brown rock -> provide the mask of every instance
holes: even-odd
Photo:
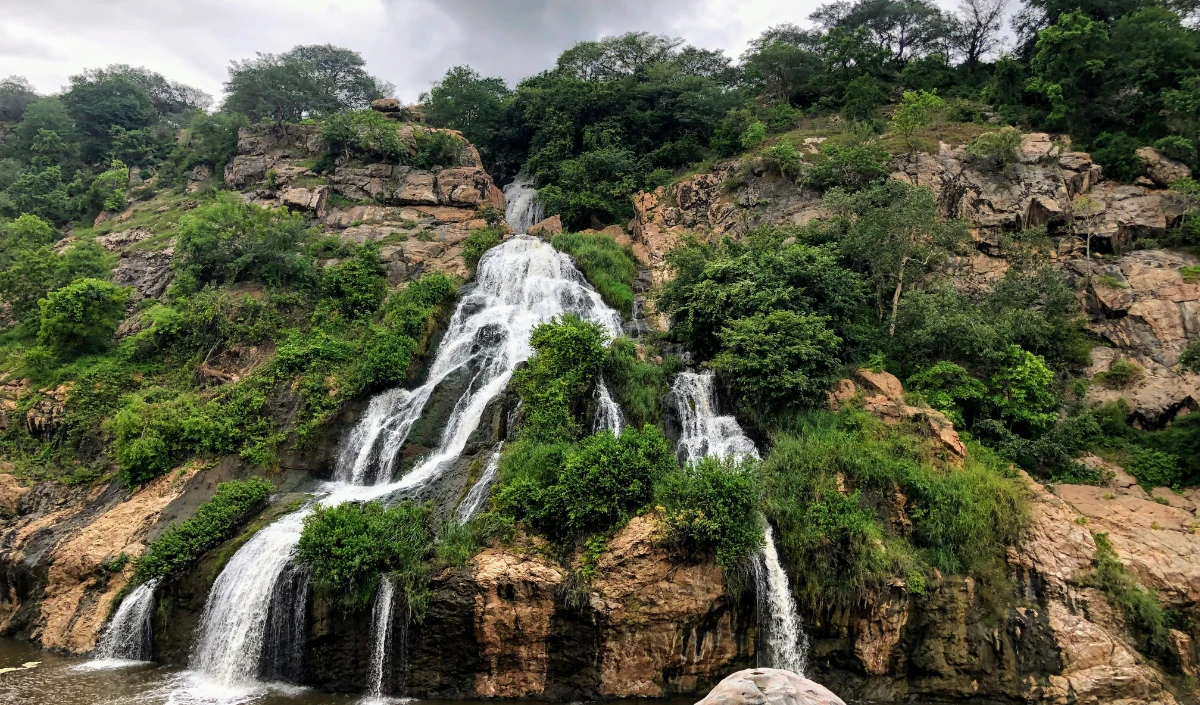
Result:
[[[1185,164],[1164,155],[1152,147],[1147,146],[1136,150],[1136,155],[1141,162],[1144,173],[1155,185],[1165,188],[1169,186],[1174,182],[1191,176],[1191,171]]]
[[[789,671],[763,668],[739,671],[722,680],[698,705],[844,705],[843,701],[823,686]]]
[[[1150,496],[1161,503],[1165,503],[1169,506],[1181,509],[1194,515],[1198,506],[1193,501],[1175,493],[1170,489],[1163,487],[1158,487],[1151,490]]]
[[[18,512],[18,501],[31,490],[22,484],[18,478],[8,473],[0,473],[0,519],[10,519],[16,517]]]
[[[854,398],[857,393],[857,389],[853,381],[846,379],[841,379],[834,386],[827,394],[827,398],[828,404],[831,410],[836,411],[840,409],[844,404]]]
[[[403,107],[401,103],[398,99],[389,97],[377,99],[371,102],[370,107],[372,110],[384,113],[396,113],[401,111]]]
[[[893,375],[885,371],[876,372],[867,368],[860,368],[855,373],[863,383],[868,395],[881,394],[889,400],[902,403],[904,399],[904,390],[900,381]]]
[[[287,189],[280,197],[281,204],[293,210],[308,211],[320,214],[324,211],[329,191],[327,187],[322,186],[312,190],[301,188]]]
[[[533,225],[528,228],[528,234],[532,236],[547,238],[562,233],[564,230],[560,215],[554,215]]]
[[[881,594],[873,594],[865,601],[869,607],[860,615],[855,625],[854,655],[858,658],[865,672],[874,675],[883,675],[889,672],[891,653],[899,642],[903,631],[909,620],[910,602],[903,581],[897,581]]]
[[[153,232],[147,228],[135,228],[135,229],[116,232],[101,236],[96,237],[95,241],[109,251],[114,252],[121,250],[130,245],[153,237]]]
[[[52,435],[57,428],[59,422],[66,415],[65,404],[71,389],[71,383],[65,383],[51,389],[42,390],[42,397],[36,401],[26,414],[25,425],[28,432],[38,438],[47,439]]]

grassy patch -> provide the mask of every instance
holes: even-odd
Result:
[[[1180,270],[1180,273],[1184,281],[1188,283],[1193,283],[1200,280],[1200,265],[1183,266]]]
[[[1086,580],[1087,584],[1100,589],[1124,612],[1127,625],[1136,638],[1140,651],[1168,668],[1177,669],[1179,665],[1179,655],[1171,642],[1169,631],[1178,617],[1164,606],[1155,594],[1148,590],[1132,575],[1128,573],[1105,533],[1095,533],[1096,553],[1093,563],[1093,570]]]
[[[627,316],[631,314],[633,302],[633,287],[637,274],[637,265],[629,248],[618,245],[614,239],[604,234],[565,233],[554,237],[553,244],[556,248],[573,256],[578,267],[592,285],[607,303]]]

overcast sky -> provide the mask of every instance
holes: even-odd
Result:
[[[361,52],[371,73],[395,85],[398,98],[411,103],[452,65],[469,64],[485,75],[503,77],[511,83],[552,66],[557,54],[577,42],[637,29],[678,36],[699,47],[724,49],[734,59],[767,26],[787,22],[802,24],[820,0],[0,0],[0,76],[25,75],[41,93],[57,92],[80,69],[119,63],[144,66],[219,97],[230,59],[252,58],[256,52],[283,52],[298,44],[331,43]]]

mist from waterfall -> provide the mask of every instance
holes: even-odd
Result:
[[[808,641],[797,612],[786,573],[779,559],[771,527],[764,517],[760,517],[764,528],[764,546],[754,558],[756,591],[758,599],[760,642],[759,653],[760,665],[789,670],[803,676],[807,663]],[[705,457],[759,458],[759,454],[752,440],[745,435],[734,416],[718,414],[713,375],[710,371],[702,374],[686,372],[678,374],[671,389],[671,399],[678,412],[681,429],[676,452],[680,464],[695,464]]]

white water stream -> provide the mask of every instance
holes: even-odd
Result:
[[[386,576],[382,580],[377,594],[372,620],[372,638],[373,646],[371,660],[371,688],[368,695],[373,699],[382,699],[384,689],[386,668],[392,637],[392,619],[395,583]]]
[[[759,605],[759,628],[762,636],[759,651],[760,665],[789,670],[803,676],[807,665],[808,639],[802,627],[791,592],[787,576],[778,556],[771,527],[764,517],[765,544],[754,559],[756,591]],[[745,435],[734,417],[717,413],[712,373],[684,373],[677,375],[670,394],[679,414],[681,433],[677,446],[677,459],[684,464],[694,464],[707,456],[738,459],[759,457],[755,444]]]
[[[490,456],[482,473],[460,504],[456,513],[459,522],[465,524],[479,512],[487,501],[491,488],[497,477],[503,442],[499,442]]]
[[[101,636],[92,660],[80,665],[79,670],[101,670],[139,664],[150,660],[152,649],[152,620],[155,601],[154,591],[159,581],[155,579],[141,584],[126,595]]]
[[[517,236],[487,252],[478,265],[476,284],[464,294],[439,346],[425,383],[414,390],[393,389],[372,398],[367,414],[347,436],[340,453],[334,482],[328,483],[317,503],[326,506],[418,492],[445,471],[461,454],[489,402],[503,391],[517,365],[531,357],[529,338],[534,327],[569,312],[599,324],[613,337],[620,335],[621,317],[601,300],[568,258],[540,239]],[[258,689],[267,620],[276,586],[293,557],[310,505],[265,527],[236,552],[218,578],[208,598],[191,659],[193,689],[204,699],[241,698],[247,689]],[[397,455],[436,388],[452,374],[468,374],[470,382],[455,403],[437,446],[404,475],[394,478]],[[302,603],[275,608],[304,610]],[[485,489],[477,504],[487,498]]]
[[[519,173],[503,190],[506,200],[506,220],[515,233],[526,233],[530,227],[544,219],[544,213],[542,207],[537,197],[537,189],[532,179],[523,173]]]
[[[593,433],[607,430],[619,436],[625,425],[625,421],[620,407],[613,398],[605,380],[601,377],[597,379],[594,401],[596,407],[593,425]]]

